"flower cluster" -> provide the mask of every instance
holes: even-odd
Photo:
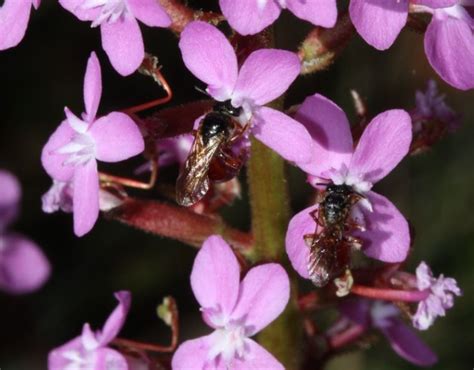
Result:
[[[454,297],[462,295],[455,278],[435,277],[425,261],[412,274],[402,269],[413,245],[408,221],[390,200],[373,190],[374,185],[389,175],[407,155],[428,146],[426,122],[436,121],[449,133],[459,126],[459,117],[438,94],[433,81],[425,93],[417,92],[415,110],[389,109],[369,119],[364,111],[357,125],[351,125],[344,111],[334,102],[318,93],[307,96],[302,104],[285,110],[282,98],[303,71],[298,53],[272,47],[264,29],[274,23],[284,9],[317,26],[338,30],[338,11],[335,0],[219,0],[221,14],[182,11],[190,9],[173,1],[141,0],[59,0],[60,5],[80,20],[100,28],[103,48],[116,72],[126,77],[144,65],[145,49],[139,24],[179,30],[179,48],[185,67],[206,86],[204,91],[213,100],[197,113],[176,109],[188,126],[169,135],[170,126],[182,126],[175,116],[170,125],[153,116],[141,118],[135,110],[115,111],[98,117],[102,88],[101,65],[94,51],[88,59],[83,90],[85,110],[79,117],[65,106],[65,117],[43,146],[41,164],[54,183],[42,199],[43,212],[50,213],[60,210],[73,214],[74,232],[79,238],[92,230],[101,210],[131,225],[165,236],[169,228],[178,229],[178,239],[199,247],[189,279],[205,323],[213,332],[166,348],[117,338],[130,309],[131,295],[127,290],[115,293],[118,304],[100,331],[84,324],[81,335],[50,352],[47,364],[50,370],[95,369],[151,369],[156,361],[146,351],[175,352],[163,362],[174,370],[204,369],[285,369],[285,359],[251,338],[283,314],[287,322],[303,313],[308,301],[336,306],[341,318],[326,332],[311,329],[312,322],[305,325],[308,343],[318,336],[328,344],[322,359],[355,342],[373,328],[383,333],[396,353],[414,364],[427,367],[437,361],[437,357],[400,318],[407,315],[415,329],[426,330],[454,304]],[[425,51],[431,65],[446,82],[461,90],[474,89],[474,2],[470,0],[350,0],[349,15],[358,33],[370,44],[381,51],[390,47],[413,14],[432,14],[425,33]],[[20,189],[17,180],[9,173],[0,170],[0,288],[13,294],[34,291],[50,276],[48,260],[33,242],[6,230],[18,212]],[[144,184],[99,172],[98,162],[119,163],[143,152],[147,161],[135,174],[151,171],[156,178],[156,167],[180,166],[177,188],[184,169],[192,174],[183,187],[202,196],[189,208],[131,197],[123,190],[126,185],[150,190],[155,183]],[[252,206],[252,234],[232,229],[216,214],[218,209],[241,194],[237,173],[250,157],[249,182]],[[0,8],[0,51],[18,45],[25,33],[32,5],[37,10],[41,0],[5,1]],[[288,220],[289,211],[282,158],[303,171],[315,195],[313,203]],[[301,277],[313,281],[315,290],[297,300],[297,278],[290,282],[282,256],[285,248],[292,266]],[[332,45],[326,35],[332,31],[318,28],[310,34],[318,39],[318,48],[334,57],[344,44]],[[216,27],[224,18],[235,32],[229,37]],[[262,143],[268,157],[259,156],[255,139]],[[233,169],[231,178],[214,175],[229,168]],[[266,181],[280,182],[280,195]],[[214,200],[200,200],[209,189]],[[175,323],[168,317],[163,320],[174,330]],[[163,87],[161,77],[148,73]],[[154,227],[163,218],[159,233]],[[354,259],[359,250],[365,255]],[[259,194],[256,183],[262,184]]]

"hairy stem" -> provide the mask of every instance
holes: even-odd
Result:
[[[248,176],[252,218],[252,227],[255,245],[254,256],[256,261],[265,261],[272,260],[281,262],[286,260],[285,247],[285,236],[290,214],[288,199],[288,191],[285,176],[285,165],[283,159],[257,140],[252,139],[251,156],[248,168]],[[291,295],[289,304],[281,316],[262,332],[259,336],[260,343],[281,361],[287,370],[295,370],[299,368],[301,357],[302,322],[298,314],[297,297],[297,280],[293,274],[291,278]],[[292,272],[291,267],[286,270]]]
[[[204,241],[210,236],[216,234],[220,234],[238,251],[245,255],[251,253],[252,243],[252,235],[232,228],[227,225],[220,219],[203,215],[197,214],[184,208],[156,201],[132,198],[128,198],[122,205],[108,212],[107,217],[151,233],[178,240],[193,246],[200,247]]]

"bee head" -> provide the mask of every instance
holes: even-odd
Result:
[[[232,105],[230,100],[229,100],[221,102],[217,101],[214,105],[213,107],[213,111],[225,114],[231,116],[235,117],[239,117],[242,111],[242,108],[237,108]]]

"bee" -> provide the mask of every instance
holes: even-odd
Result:
[[[195,135],[195,139],[187,159],[178,176],[176,187],[176,199],[178,204],[188,207],[198,202],[209,190],[210,182],[225,182],[236,176],[244,163],[244,155],[236,156],[232,151],[232,144],[243,135],[248,125],[243,127],[235,120],[242,112],[241,108],[234,108],[228,100],[224,102],[216,102],[211,112],[207,113],[200,123]]]
[[[340,185],[336,185],[331,183],[326,188],[318,200],[319,208],[310,214],[317,224],[316,230],[314,234],[308,234],[304,236],[305,241],[310,249],[310,253],[308,261],[308,270],[310,278],[315,286],[322,287],[345,271],[349,266],[350,248],[352,244],[361,242],[356,238],[345,234],[350,228],[361,228],[354,223],[349,222],[349,218],[352,207],[360,200],[364,198],[362,195],[354,191],[352,187],[344,184]],[[318,225],[324,229],[321,232],[317,233]]]

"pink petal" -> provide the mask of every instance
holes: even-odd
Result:
[[[254,267],[249,271],[241,283],[239,297],[235,308],[232,313],[232,318],[238,322],[243,322],[247,330],[245,335],[252,336],[260,331],[280,315],[288,303],[290,291],[289,280],[288,276],[282,266],[276,263],[269,263]]]
[[[287,254],[294,269],[304,278],[309,279],[308,267],[309,253],[309,248],[304,240],[304,235],[309,234],[313,234],[316,230],[316,224],[314,220],[310,215],[310,213],[318,208],[318,204],[301,211],[290,220],[287,231],[285,242]]]
[[[100,15],[101,9],[100,7],[93,8],[89,9],[85,9],[83,6],[84,0],[59,0],[60,5],[67,10],[76,16],[79,20],[84,21],[91,21],[96,19]]]
[[[63,165],[69,155],[65,154],[56,154],[57,150],[70,142],[75,133],[75,132],[70,126],[67,120],[64,120],[50,137],[43,149],[41,157],[42,164],[49,176],[56,180],[66,182],[71,180],[73,176],[75,167],[70,165]]]
[[[31,0],[32,3],[35,9],[38,9],[40,5],[41,1],[42,0]]]
[[[285,92],[298,76],[301,68],[299,59],[295,53],[283,50],[273,49],[261,49],[250,54],[243,64],[238,75],[237,81],[234,92],[232,95],[232,102],[235,106],[240,105],[242,101],[247,100],[256,105],[263,105],[277,98]]]
[[[126,114],[118,112],[113,112],[95,121],[89,131],[96,143],[96,159],[107,162],[118,162],[139,154],[144,151],[144,141],[139,129],[133,120]]]
[[[99,213],[99,181],[97,169],[97,164],[95,160],[91,160],[86,164],[77,167],[74,176],[73,210],[74,216],[74,233],[79,237],[84,235],[90,231],[97,220]]]
[[[283,365],[270,353],[267,350],[251,339],[246,339],[245,343],[246,347],[246,350],[244,359],[237,358],[236,357],[232,363],[232,370],[284,370]]]
[[[426,31],[424,42],[425,52],[430,63],[433,68],[446,82],[455,87],[462,90],[466,90],[474,88],[474,35],[468,23],[462,20],[449,17],[439,17],[436,11]]]
[[[130,308],[131,302],[131,293],[128,291],[119,291],[114,294],[119,303],[117,306],[108,318],[104,326],[100,335],[99,340],[101,346],[105,346],[109,344],[113,339],[115,339],[122,328],[124,324]]]
[[[337,5],[335,0],[308,0],[304,1],[298,0],[288,0],[287,5],[288,9],[299,18],[306,20],[317,26],[329,27],[329,28],[334,26],[337,20]]]
[[[369,124],[364,131],[354,152],[349,168],[351,173],[362,175],[364,180],[374,183],[385,177],[405,156],[408,152],[412,138],[412,128],[411,119],[407,112],[403,110],[390,110],[377,115]]]
[[[21,186],[17,178],[11,173],[7,171],[0,169],[0,234],[4,228],[14,220],[16,216],[18,211],[21,194]]]
[[[373,208],[373,212],[363,210],[366,226],[366,232],[355,232],[354,234],[362,239],[363,243],[363,252],[368,256],[385,262],[392,263],[401,262],[406,259],[410,245],[410,235],[408,223],[404,217],[392,203],[388,199],[377,193],[371,191],[366,194]]]
[[[298,163],[306,163],[312,158],[313,147],[311,137],[303,125],[281,112],[268,107],[262,107],[254,117],[255,120],[252,128],[252,132],[256,138],[275,151],[288,161]]]
[[[169,27],[171,24],[171,20],[169,16],[162,7],[156,0],[126,0],[134,16],[142,22],[148,26],[153,27]]]
[[[67,365],[71,364],[71,360],[63,356],[69,352],[78,352],[81,357],[83,356],[85,351],[82,345],[82,339],[80,335],[62,345],[50,351],[48,355],[48,370],[60,370],[67,369]]]
[[[84,99],[86,111],[86,121],[91,122],[95,119],[100,101],[102,92],[101,69],[100,64],[96,54],[92,52],[89,58],[87,65],[86,72],[84,80]]]
[[[233,48],[227,39],[218,29],[211,25],[200,21],[190,22],[181,34],[179,45],[186,67],[200,80],[209,85],[208,91],[216,100],[225,100],[229,99],[237,79],[237,59]]]
[[[351,0],[349,8],[350,17],[354,25],[358,32],[367,43],[380,50],[388,49],[391,46],[406,23],[408,14],[408,0],[386,1],[388,0]]]
[[[0,190],[1,188],[0,197],[0,208],[9,207],[16,204],[20,201],[21,195],[21,186],[17,178],[13,174],[8,171],[0,169]]]
[[[319,94],[315,94],[306,98],[296,114],[295,119],[303,124],[309,132],[313,140],[313,149],[312,160],[307,163],[298,163],[299,167],[309,174],[319,176],[332,168],[339,170],[344,165],[348,166],[353,152],[353,143],[350,125],[346,116],[342,109],[330,100]]]
[[[3,250],[0,253],[0,289],[12,294],[21,294],[33,292],[41,287],[49,277],[51,268],[48,260],[39,247],[32,241],[18,234],[8,234],[0,237],[0,242],[3,246]]]
[[[88,351],[94,350],[99,347],[99,343],[96,337],[96,333],[92,330],[89,323],[85,323],[82,330],[81,337],[82,344],[84,348]]]
[[[2,6],[0,6],[0,50],[4,50],[18,45],[25,35],[30,15],[31,7],[31,0],[5,0]]]
[[[202,308],[213,309],[219,310],[226,318],[231,312],[234,307],[239,292],[240,270],[239,264],[232,250],[226,242],[219,236],[215,235],[208,238],[204,243],[201,249],[196,256],[191,274],[191,285],[196,298]]]
[[[272,0],[266,2],[264,7],[261,9],[258,4],[258,0],[220,0],[219,2],[221,10],[223,14],[232,28],[242,35],[252,35],[258,33],[271,24],[279,17],[281,10],[276,1]]]
[[[413,0],[412,3],[420,5],[424,5],[433,9],[440,8],[449,7],[455,5],[460,2],[458,1],[460,0]]]
[[[102,45],[109,58],[112,65],[117,72],[123,76],[129,75],[136,71],[141,64],[144,58],[144,45],[140,29],[138,23],[134,17],[130,16],[125,17],[113,23],[104,23],[100,26],[102,38]]]
[[[173,357],[171,366],[173,370],[202,370],[206,369],[206,363],[208,360],[208,354],[210,350],[212,338],[212,334],[210,335],[191,340],[186,341],[179,346],[175,352]]]
[[[388,339],[393,350],[400,356],[410,362],[420,366],[430,366],[434,364],[438,361],[437,355],[416,335],[415,331],[407,326],[399,319],[393,319],[393,324],[387,327],[379,328]]]

